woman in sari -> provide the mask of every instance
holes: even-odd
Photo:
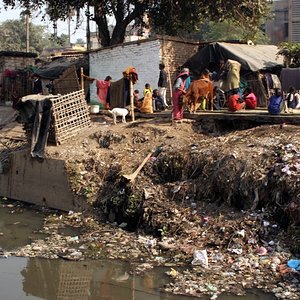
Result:
[[[176,78],[173,88],[173,120],[176,121],[180,121],[183,119],[183,115],[184,107],[182,102],[180,99],[182,95],[186,93],[187,90],[190,85],[191,80],[190,82],[189,69],[187,68],[183,68],[179,75]]]

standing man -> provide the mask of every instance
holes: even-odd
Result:
[[[32,93],[35,94],[42,94],[43,92],[42,80],[41,79],[39,75],[35,74],[33,74],[33,86]]]
[[[167,83],[167,74],[165,70],[165,65],[162,63],[160,63],[159,66],[159,71],[160,69],[158,84],[158,89],[163,100],[163,103],[164,107],[168,108],[168,105],[166,99]]]

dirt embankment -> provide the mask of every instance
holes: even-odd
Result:
[[[299,177],[300,169],[300,128],[296,126],[267,125],[241,131],[237,131],[218,136],[209,136],[202,133],[200,125],[193,121],[188,121],[173,127],[162,119],[150,120],[124,124],[112,125],[109,118],[103,116],[96,119],[94,125],[83,139],[78,138],[76,142],[62,148],[59,153],[53,149],[49,151],[50,156],[54,154],[66,159],[72,187],[76,193],[82,194],[104,213],[102,216],[112,222],[127,223],[129,229],[141,228],[157,235],[163,226],[168,232],[179,232],[176,217],[173,225],[169,212],[176,204],[181,211],[192,205],[197,209],[213,207],[222,209],[232,208],[238,210],[252,210],[268,209],[284,229],[297,234],[291,245],[296,252],[300,249],[299,238],[296,228],[300,221],[299,207],[300,191]],[[152,156],[133,182],[127,182],[121,175],[132,173],[149,153],[159,148],[160,153]]]
[[[292,126],[267,125],[240,131],[229,132],[222,135],[207,135],[202,132],[200,124],[188,120],[174,127],[164,119],[139,120],[134,123],[112,125],[111,119],[105,116],[97,116],[92,127],[69,143],[60,147],[47,147],[47,156],[64,159],[70,176],[70,184],[75,193],[82,195],[93,205],[98,221],[104,221],[129,231],[122,233],[105,228],[101,229],[93,223],[79,239],[87,245],[81,248],[85,256],[99,257],[105,253],[106,257],[129,259],[157,264],[171,263],[175,266],[190,264],[197,250],[206,249],[209,267],[194,267],[183,272],[173,269],[170,273],[175,282],[165,289],[170,292],[194,295],[215,294],[236,289],[235,293],[241,293],[244,288],[258,287],[273,292],[281,299],[297,299],[300,293],[299,279],[282,277],[286,269],[282,267],[292,255],[288,248],[296,255],[300,249],[300,183],[300,127]],[[123,175],[133,173],[149,153],[153,153],[134,181],[127,181]],[[113,250],[109,248],[115,243],[122,246]],[[60,250],[51,251],[54,256]],[[83,220],[75,215],[74,219]]]

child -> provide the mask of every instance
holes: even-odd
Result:
[[[244,90],[243,97],[242,95],[244,102],[245,100],[245,105],[246,109],[255,109],[257,105],[257,99],[255,95],[250,87],[248,87]]]
[[[152,95],[153,90],[152,89],[149,83],[146,83],[145,86],[143,93],[144,98],[146,94],[149,93]]]
[[[286,97],[285,102],[285,112],[289,112],[289,109],[295,109],[300,107],[300,96],[297,92],[294,87],[290,87],[289,90],[289,92]]]
[[[270,97],[268,107],[268,112],[272,115],[276,115],[280,114],[283,110],[284,106],[284,100],[281,92],[280,89],[275,89],[275,94]]]
[[[141,103],[139,95],[139,90],[134,90],[133,96],[134,98],[134,106],[138,108],[140,107]]]

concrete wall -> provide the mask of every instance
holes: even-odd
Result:
[[[153,89],[157,88],[157,85],[159,73],[159,63],[163,61],[166,66],[166,70],[169,75],[170,86],[168,94],[170,98],[170,88],[175,78],[177,69],[189,58],[197,52],[198,48],[198,43],[185,41],[172,38],[159,38],[155,39],[151,39],[133,42],[102,49],[90,53],[90,76],[97,79],[103,79],[109,74],[114,80],[118,80],[122,78],[122,73],[128,66],[132,66],[136,68],[140,80],[134,85],[134,89],[138,89],[141,95],[144,88],[145,83],[150,83]],[[96,89],[96,83],[94,82],[91,86],[91,100],[97,100]]]
[[[157,40],[141,43],[132,43],[122,46],[123,45],[111,48],[106,48],[100,51],[90,53],[90,76],[97,79],[103,79],[109,74],[114,80],[118,80],[123,77],[122,73],[127,67],[132,66],[136,68],[139,78],[138,82],[134,85],[134,89],[139,89],[141,94],[144,88],[145,83],[149,83],[155,89],[157,85],[159,71],[158,67],[160,60],[160,42]],[[91,86],[91,99],[97,99],[96,94],[96,83],[94,82]]]
[[[64,161],[51,159],[44,159],[42,162],[31,158],[29,151],[19,151],[12,154],[8,173],[0,174],[0,196],[22,201],[34,204],[53,208],[67,211],[71,210],[75,211],[79,211],[86,207],[87,205],[83,198],[79,198],[72,193],[69,187]]]

